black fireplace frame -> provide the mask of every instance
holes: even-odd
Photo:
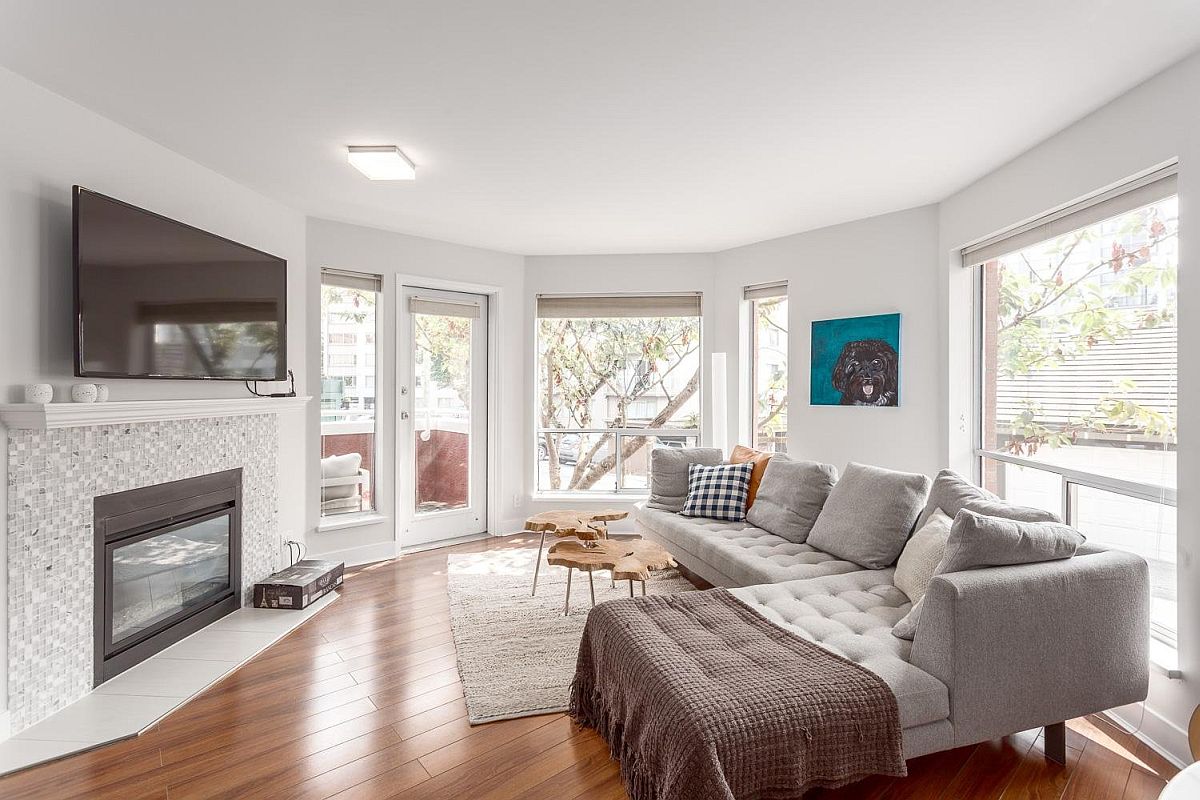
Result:
[[[94,501],[94,685],[98,685],[241,607],[242,503],[242,468],[202,476],[96,497]],[[209,518],[225,515],[230,518],[229,565],[230,587],[201,606],[183,609],[117,646],[112,643],[112,614],[113,606],[110,550]]]

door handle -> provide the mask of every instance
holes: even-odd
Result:
[[[403,420],[407,420],[411,417],[408,411],[401,411],[400,414],[400,419]]]

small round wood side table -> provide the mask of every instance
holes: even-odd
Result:
[[[557,566],[564,566],[569,570],[564,607],[564,616],[569,615],[572,574],[575,569],[586,571],[589,576],[589,587],[592,606],[595,607],[595,594],[592,574],[594,570],[610,571],[614,582],[618,580],[629,580],[630,596],[634,596],[633,581],[641,581],[642,594],[646,595],[646,582],[651,572],[675,566],[675,561],[668,552],[657,543],[642,539],[606,539],[592,543],[568,540],[555,543],[549,550],[548,563]]]
[[[527,519],[525,523],[525,530],[541,533],[533,580],[532,595],[536,596],[537,581],[547,532],[559,538],[573,537],[585,542],[591,542],[607,539],[607,522],[625,519],[629,512],[609,509],[596,512],[575,511],[571,510],[542,512]]]

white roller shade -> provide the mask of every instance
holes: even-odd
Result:
[[[382,290],[382,276],[365,273],[361,273],[332,269],[321,269],[321,284],[326,285],[377,293]]]
[[[745,300],[753,300],[780,297],[786,296],[788,291],[788,284],[785,280],[780,282],[765,283],[746,286],[743,293]]]
[[[698,292],[685,294],[591,295],[564,296],[556,295],[538,295],[537,300],[537,318],[603,318],[626,317],[695,317],[701,315],[701,296]]]
[[[476,319],[481,317],[480,305],[476,302],[468,301],[457,301],[440,298],[432,298],[413,296],[409,298],[409,308],[411,313],[435,316],[444,316]]]
[[[1020,226],[1013,230],[964,248],[962,254],[964,266],[974,266],[1005,255],[1156,202],[1177,193],[1176,167],[1171,166]]]

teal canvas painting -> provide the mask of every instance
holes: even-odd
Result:
[[[810,375],[810,405],[899,406],[900,366],[900,313],[813,321],[812,326]]]

